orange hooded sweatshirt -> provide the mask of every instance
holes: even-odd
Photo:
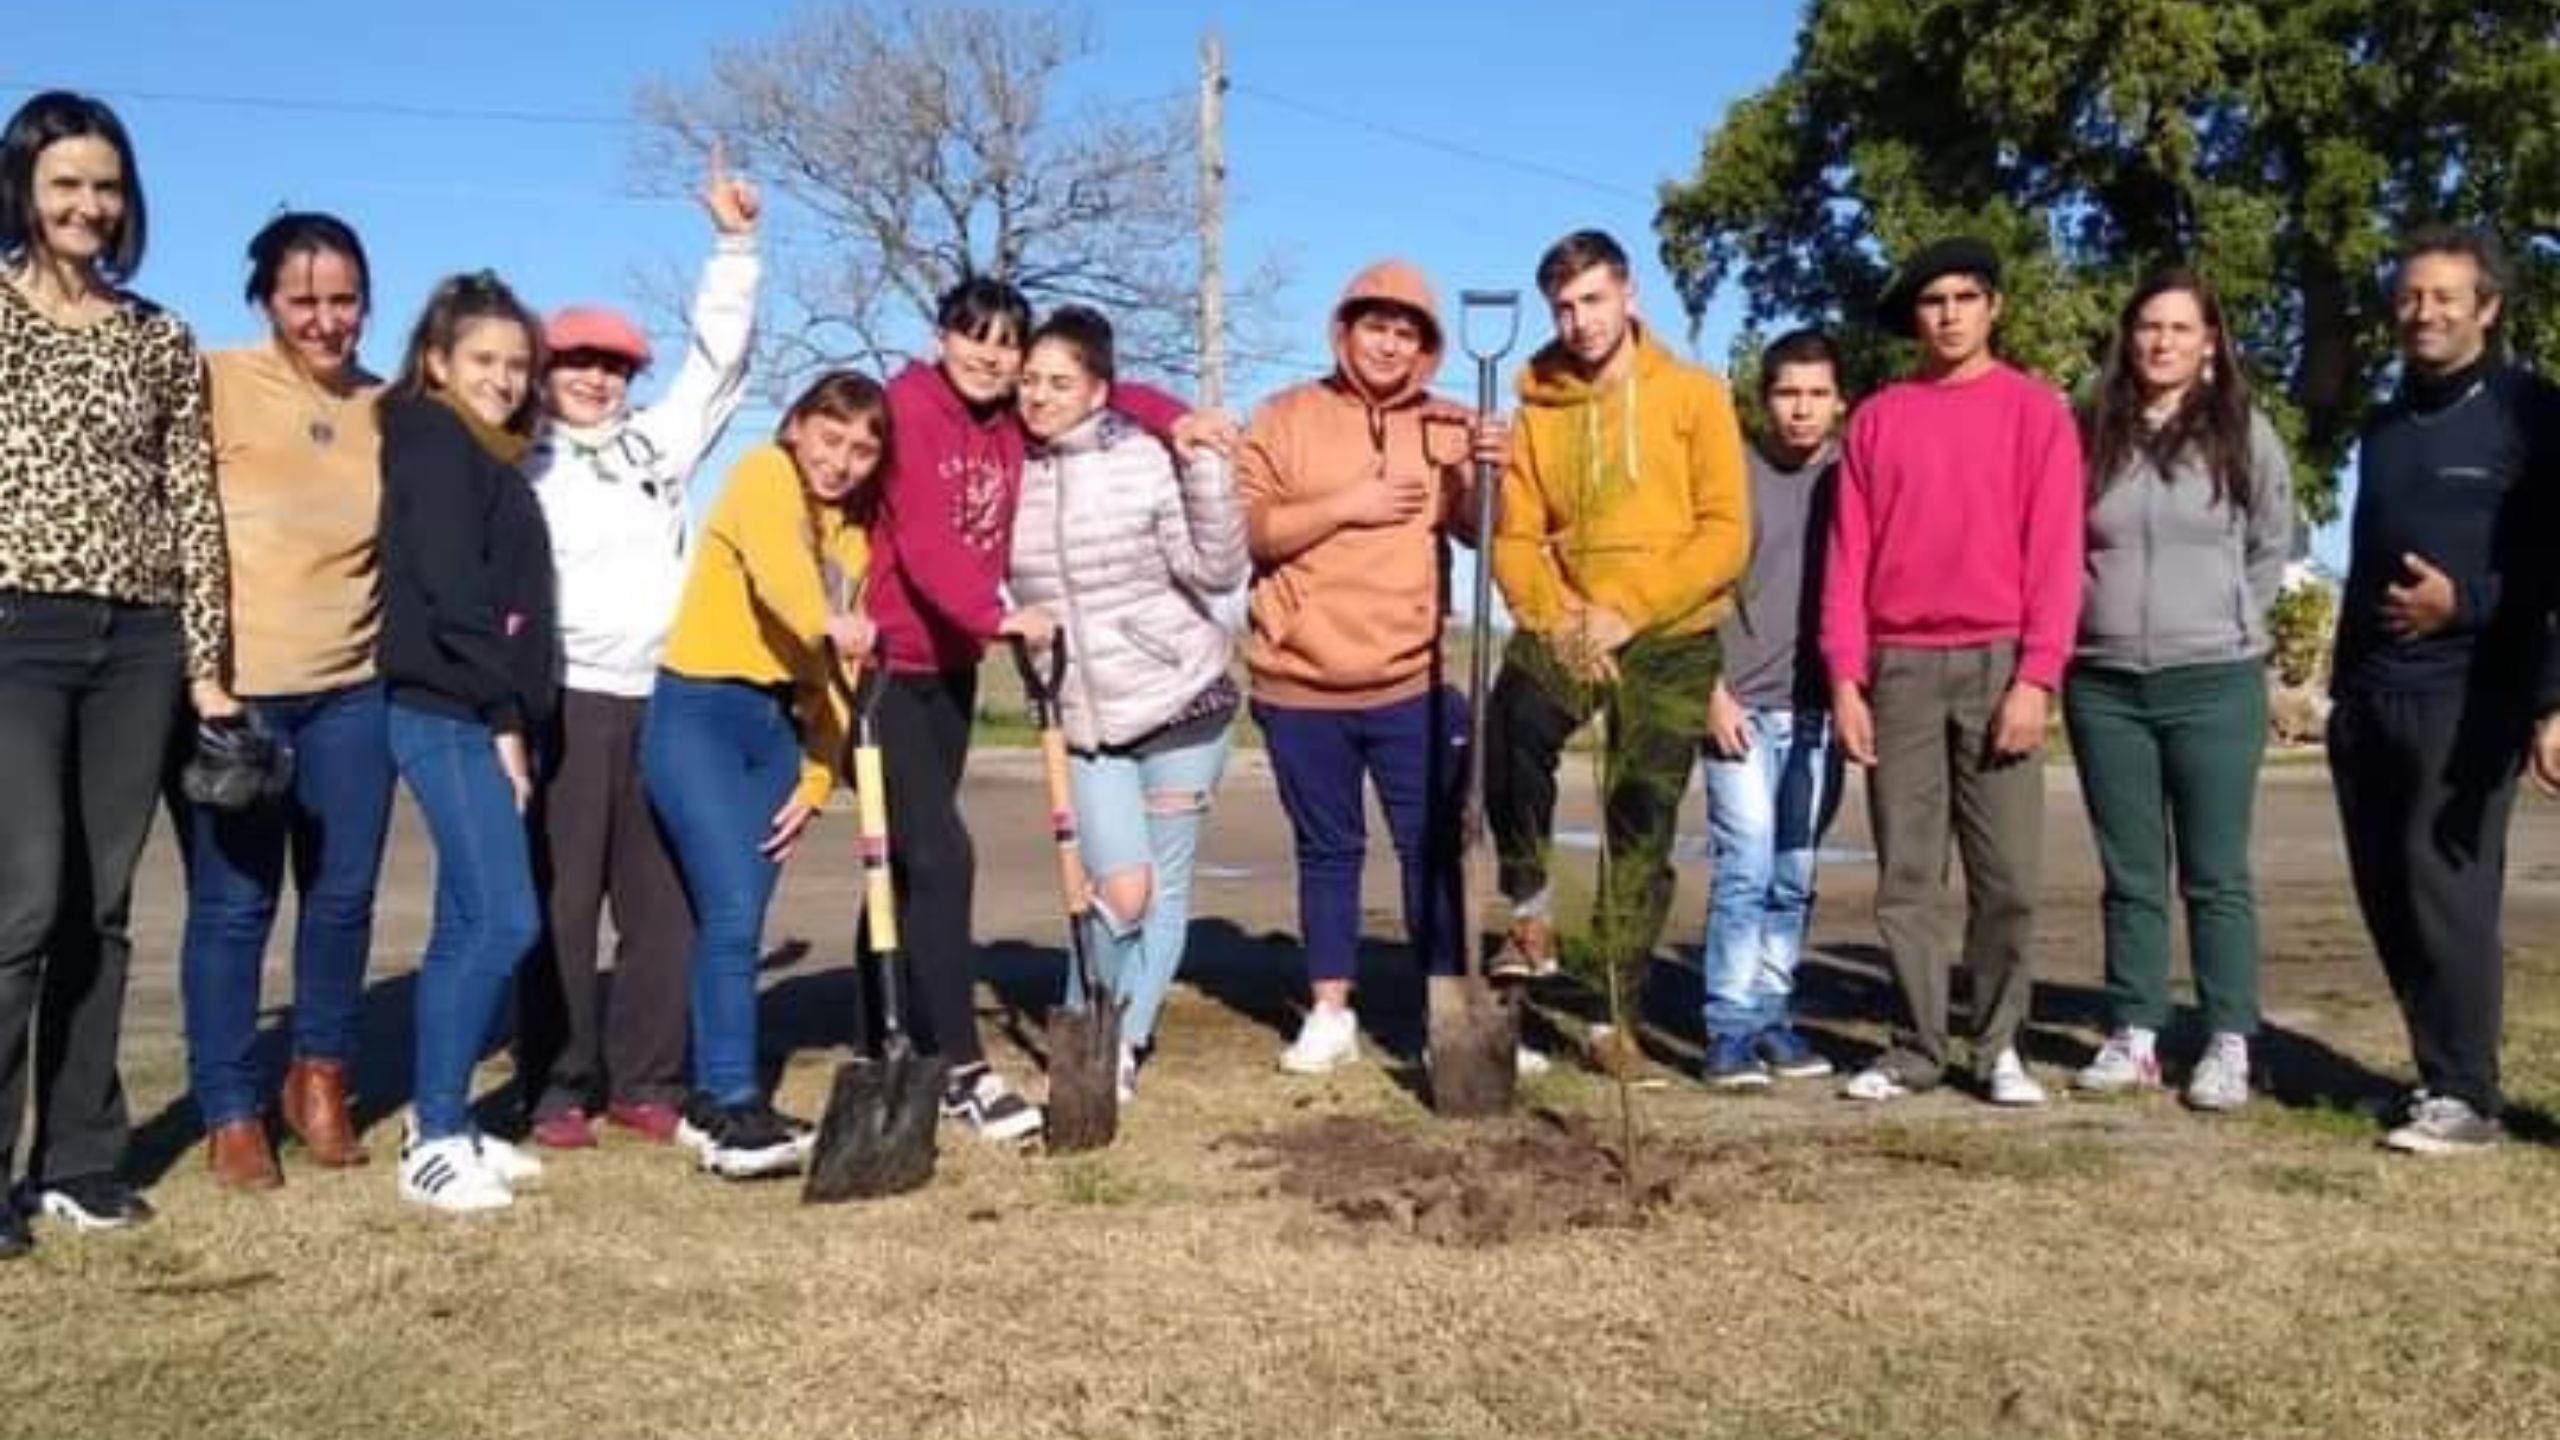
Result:
[[[1722,620],[1749,556],[1748,481],[1740,432],[1729,392],[1711,373],[1676,358],[1639,325],[1628,338],[1637,350],[1625,376],[1599,383],[1580,374],[1558,344],[1543,348],[1519,378],[1522,410],[1515,424],[1492,555],[1495,577],[1517,624],[1531,631],[1554,635],[1587,603],[1605,606],[1642,631],[1692,635]]]
[[[1417,267],[1390,259],[1355,275],[1332,314],[1331,337],[1337,366],[1332,376],[1286,390],[1258,407],[1247,425],[1236,471],[1255,565],[1247,656],[1255,698],[1283,706],[1333,710],[1367,708],[1408,699],[1429,688],[1445,605],[1440,560],[1441,533],[1465,514],[1471,411],[1427,393],[1445,351],[1444,331],[1429,285]],[[1274,554],[1265,543],[1265,522],[1276,507],[1315,503],[1418,472],[1426,477],[1441,501],[1396,526],[1341,526],[1295,554]],[[1427,321],[1413,370],[1396,394],[1371,398],[1354,382],[1348,350],[1350,311],[1381,300],[1407,308]]]

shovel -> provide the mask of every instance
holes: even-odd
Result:
[[[1089,884],[1081,859],[1069,782],[1067,748],[1057,699],[1068,659],[1063,634],[1052,639],[1044,670],[1021,639],[1014,642],[1013,652],[1040,737],[1052,831],[1057,847],[1061,892],[1068,921],[1070,959],[1082,1006],[1054,1008],[1045,1029],[1048,1082],[1044,1143],[1050,1152],[1067,1153],[1107,1147],[1117,1135],[1120,1007],[1092,959],[1087,921],[1090,914]]]
[[[898,936],[881,757],[874,720],[881,680],[874,670],[849,682],[840,671],[836,679],[853,719],[852,773],[857,790],[858,850],[866,886],[862,920],[877,973],[883,1037],[878,1057],[859,1057],[839,1065],[814,1146],[801,1198],[815,1204],[888,1196],[920,1188],[932,1179],[945,1064],[939,1055],[917,1054],[904,1026]]]
[[[1476,463],[1474,515],[1477,551],[1469,631],[1465,764],[1459,808],[1461,974],[1430,976],[1427,982],[1428,1024],[1425,1060],[1430,1104],[1443,1117],[1466,1118],[1499,1114],[1511,1108],[1516,1091],[1519,1035],[1518,997],[1515,992],[1497,991],[1485,979],[1478,933],[1487,845],[1482,805],[1485,772],[1484,737],[1492,638],[1492,585],[1488,556],[1497,520],[1500,477],[1494,464]],[[1517,291],[1462,291],[1462,337],[1477,365],[1479,418],[1489,418],[1495,411],[1498,364],[1517,339],[1519,298]],[[1497,321],[1499,340],[1489,339]]]

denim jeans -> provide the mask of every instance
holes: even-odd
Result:
[[[720,1105],[751,1104],[762,1096],[757,1070],[757,980],[765,915],[779,879],[780,865],[759,851],[799,779],[801,751],[786,690],[737,682],[697,680],[662,672],[642,724],[641,767],[644,786],[667,831],[698,924],[691,962],[691,1029],[696,1087]]]
[[[1213,741],[1145,756],[1082,752],[1071,757],[1070,773],[1082,858],[1098,889],[1105,889],[1112,875],[1133,870],[1149,870],[1148,902],[1140,915],[1116,915],[1099,899],[1087,928],[1103,977],[1123,1006],[1121,1037],[1132,1046],[1145,1046],[1178,969],[1187,938],[1193,870],[1201,829],[1230,752],[1231,732],[1223,729]],[[1081,1005],[1081,987],[1071,964],[1068,975],[1068,1003]]]
[[[1416,956],[1431,974],[1456,974],[1460,955],[1456,809],[1464,778],[1465,704],[1459,693],[1447,689],[1368,709],[1324,710],[1254,702],[1253,716],[1264,731],[1281,803],[1291,822],[1297,867],[1301,933],[1311,982],[1353,980],[1361,925],[1361,879],[1366,850],[1364,776],[1374,782],[1399,857],[1405,925]]]
[[[183,684],[183,649],[175,612],[78,596],[0,591],[0,827],[0,1180],[7,1177],[33,1080],[36,1126],[23,1173],[36,1182],[116,1171],[129,1140],[129,1115],[117,1066],[128,959],[131,879],[148,831]]]
[[[173,801],[186,865],[188,904],[180,966],[191,1089],[208,1128],[256,1115],[262,1089],[254,1055],[263,958],[290,867],[298,900],[293,958],[292,1052],[296,1057],[349,1062],[356,1051],[376,892],[394,785],[383,690],[376,681],[307,695],[247,698],[244,703],[295,753],[293,789],[281,802],[232,813]]]
[[[1713,868],[1704,947],[1705,1029],[1711,1038],[1744,1038],[1787,1023],[1795,973],[1816,898],[1816,850],[1836,808],[1840,769],[1828,714],[1774,709],[1746,710],[1749,750],[1739,760],[1708,753],[1704,774]]]
[[[423,814],[436,857],[433,922],[416,981],[415,1110],[419,1138],[432,1140],[469,1132],[470,1077],[520,964],[540,934],[528,829],[496,754],[491,730],[485,725],[392,703],[388,707],[387,735],[393,759]]]

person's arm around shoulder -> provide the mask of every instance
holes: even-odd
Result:
[[[1247,578],[1249,570],[1243,523],[1227,458],[1202,446],[1188,460],[1174,461],[1150,441],[1156,457],[1171,467],[1155,513],[1159,548],[1175,581],[1202,595],[1233,589]]]

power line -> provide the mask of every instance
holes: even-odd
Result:
[[[270,95],[227,94],[118,88],[104,89],[103,94],[118,99],[309,114],[360,114],[403,119],[442,121],[457,120],[559,126],[627,128],[642,123],[628,116],[507,109],[478,109],[410,104],[397,102],[317,99]],[[22,80],[3,80],[0,88],[34,91],[56,87]]]
[[[384,101],[345,100],[292,96],[100,87],[97,93],[111,99],[304,114],[360,115],[422,121],[463,121],[587,128],[643,128],[652,123],[629,115],[579,112],[465,108]],[[1172,91],[1098,102],[1100,109],[1112,111],[1163,106],[1190,96],[1190,91]],[[59,87],[53,84],[0,78],[0,89],[34,92]]]
[[[1641,190],[1544,163],[1496,153],[1458,142],[1377,122],[1358,115],[1280,95],[1246,83],[1230,81],[1230,88],[1237,93],[1276,107],[1332,123],[1366,131],[1413,146],[1595,192],[1652,204],[1658,197]]]

